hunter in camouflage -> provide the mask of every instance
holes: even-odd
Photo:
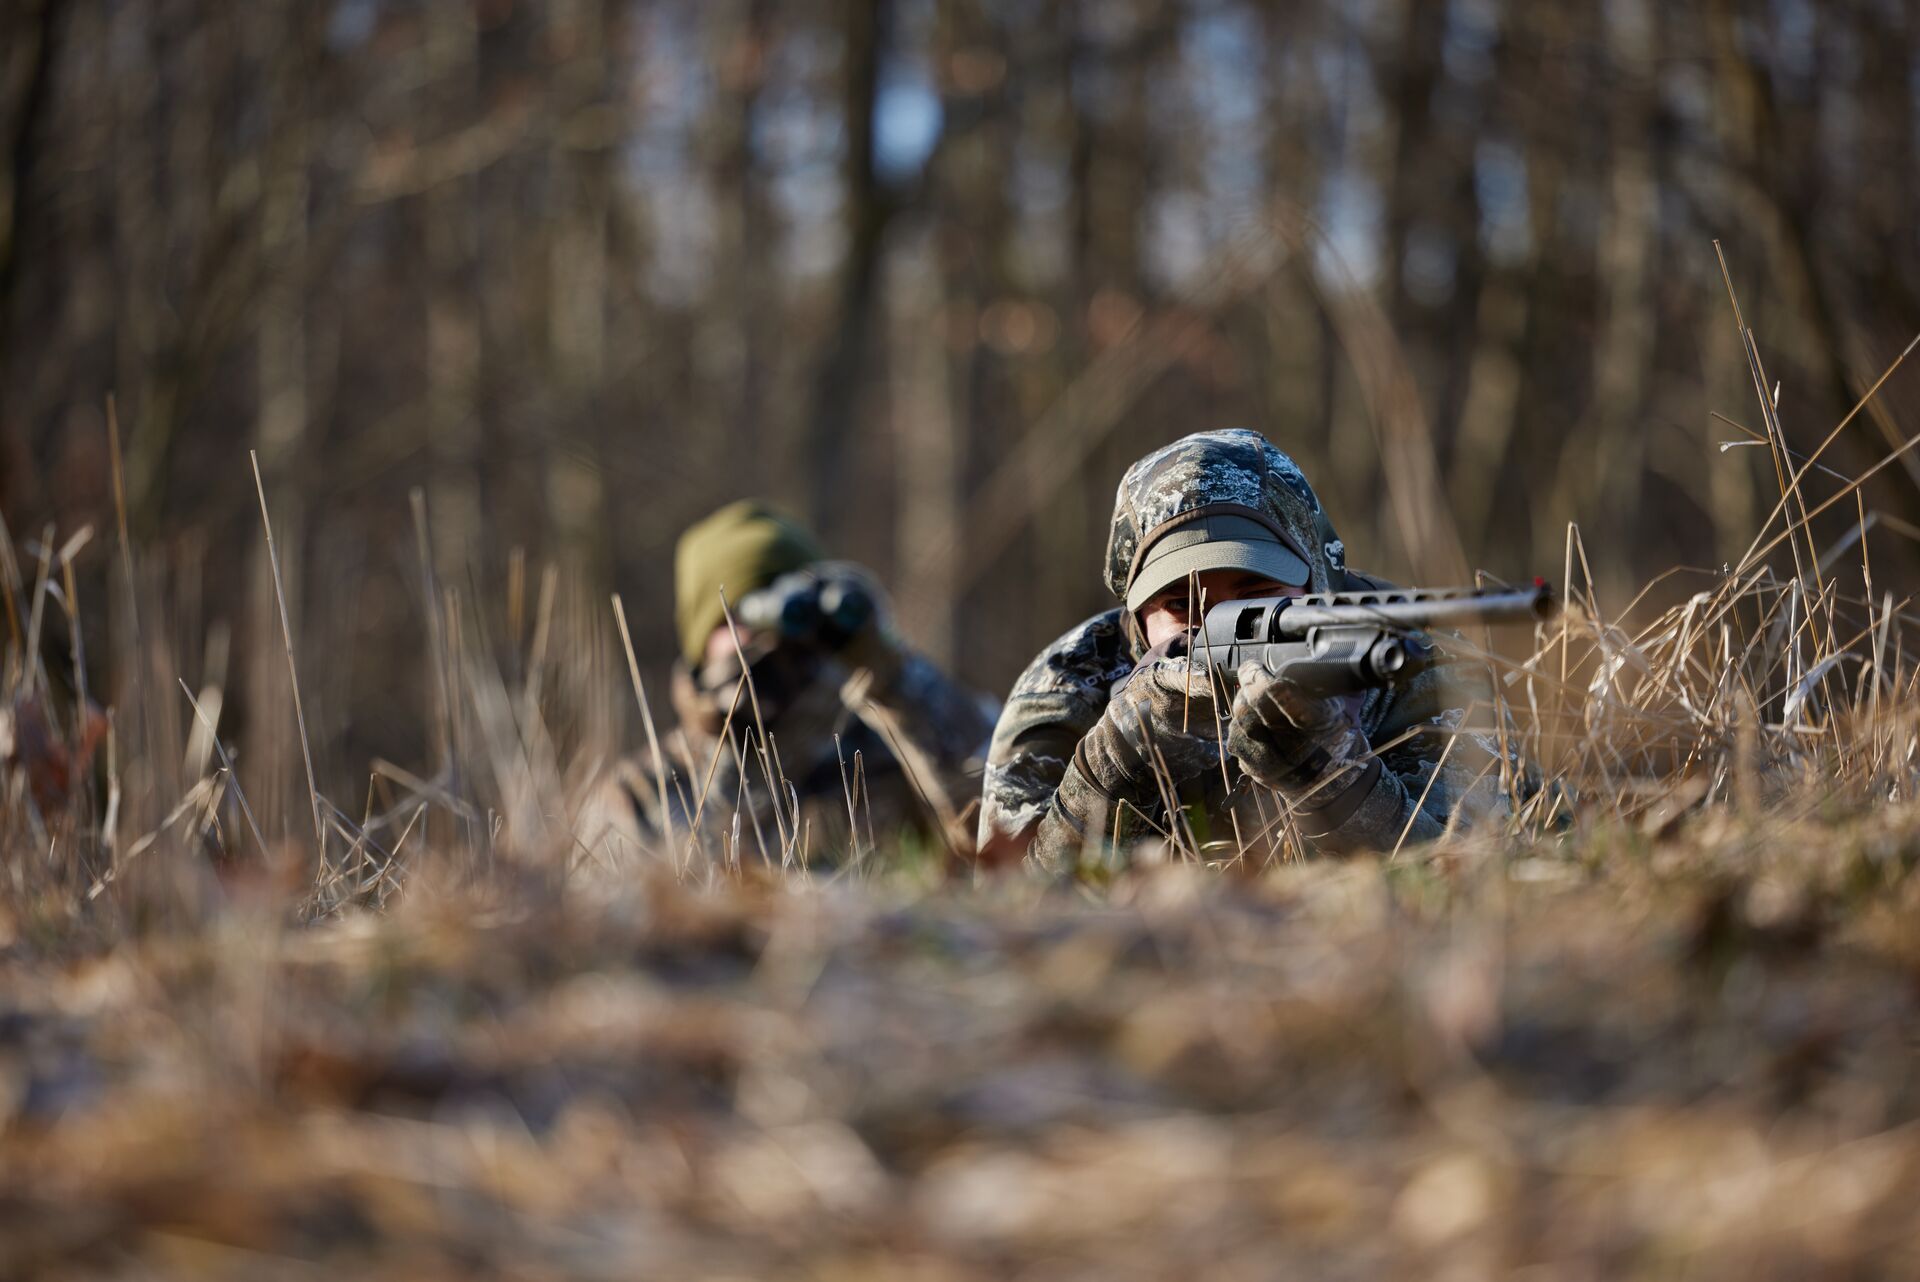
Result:
[[[1345,550],[1303,473],[1286,455],[1254,431],[1232,430],[1193,434],[1134,463],[1118,485],[1105,580],[1122,605],[1083,622],[1046,648],[1018,678],[995,729],[986,767],[978,837],[983,850],[1025,849],[1029,863],[1058,876],[1088,870],[1142,840],[1155,839],[1223,857],[1286,848],[1291,835],[1309,849],[1339,852],[1421,841],[1506,805],[1498,746],[1492,736],[1464,729],[1467,710],[1492,703],[1484,668],[1446,663],[1404,684],[1345,698],[1310,697],[1248,664],[1230,701],[1184,653],[1186,608],[1258,595],[1359,590],[1386,585],[1346,567]],[[1222,591],[1197,604],[1188,595],[1211,584]]]
[[[698,848],[727,862],[836,863],[856,851],[897,851],[902,835],[915,831],[963,848],[971,845],[971,812],[995,709],[992,702],[965,689],[897,637],[884,593],[870,573],[851,563],[828,560],[807,530],[759,500],[744,500],[722,508],[684,532],[675,553],[676,619],[681,651],[670,680],[678,725],[661,744],[661,761],[630,762],[620,781],[641,824],[640,843],[656,847],[672,833],[675,849]]]

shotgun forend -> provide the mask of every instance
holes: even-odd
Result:
[[[1392,589],[1227,601],[1211,607],[1191,643],[1191,654],[1229,684],[1246,662],[1257,661],[1275,675],[1324,694],[1351,693],[1409,678],[1436,663],[1434,631],[1467,627],[1529,624],[1551,618],[1557,606],[1551,587],[1540,579],[1530,588]]]

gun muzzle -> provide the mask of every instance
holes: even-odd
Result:
[[[1366,657],[1366,665],[1371,674],[1382,680],[1390,680],[1406,666],[1408,658],[1406,645],[1397,637],[1383,637],[1371,646]]]

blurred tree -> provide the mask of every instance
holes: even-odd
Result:
[[[1508,576],[1558,569],[1570,520],[1582,525],[1608,600],[1677,560],[1714,564],[1740,552],[1779,494],[1775,464],[1811,450],[1920,328],[1920,248],[1907,225],[1920,182],[1914,86],[1920,23],[1906,5],[1753,0],[1531,5],[1514,0],[1067,0],[1028,6],[985,0],[332,0],[225,5],[205,0],[23,0],[0,8],[0,503],[13,534],[114,524],[103,402],[117,396],[142,590],[180,606],[157,663],[223,682],[216,623],[234,627],[236,688],[223,716],[284,747],[288,708],[269,588],[246,449],[259,451],[299,648],[349,656],[315,691],[313,734],[350,755],[427,756],[419,709],[432,685],[407,491],[424,486],[440,585],[523,646],[547,565],[568,567],[554,609],[586,611],[619,587],[649,673],[670,654],[668,545],[680,525],[729,497],[763,490],[810,514],[838,547],[895,573],[907,626],[981,685],[1002,687],[1041,641],[1097,606],[1107,507],[1124,463],[1183,431],[1245,422],[1269,431],[1314,474],[1358,561],[1397,576],[1463,558]],[[1862,489],[1879,578],[1919,569],[1920,454],[1909,454]],[[1855,475],[1920,431],[1912,373],[1897,374],[1822,461]],[[1716,256],[1717,238],[1779,399],[1780,439],[1767,442]],[[1823,557],[1859,519],[1850,501],[1817,519],[1810,546]],[[1814,471],[1809,506],[1842,485]]]

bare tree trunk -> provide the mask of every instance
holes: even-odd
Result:
[[[460,175],[437,184],[421,198],[428,285],[426,304],[426,399],[433,549],[441,575],[455,575],[477,559],[482,531],[480,476],[482,444],[477,391],[481,372],[480,327],[476,304],[476,249],[471,175]],[[472,7],[463,0],[434,0],[428,20],[427,57],[437,107],[432,116],[454,127],[472,117],[477,93],[477,35]]]
[[[1472,564],[1485,564],[1484,555],[1496,526],[1494,504],[1499,480],[1518,426],[1524,372],[1520,352],[1528,319],[1529,299],[1519,284],[1505,272],[1496,272],[1480,293],[1478,315],[1474,328],[1476,339],[1467,374],[1466,392],[1451,457],[1447,489],[1463,546]]]
[[[255,339],[255,450],[272,513],[275,547],[289,624],[296,646],[301,636],[308,485],[304,473],[308,426],[305,313],[308,185],[308,153],[305,44],[301,37],[304,5],[258,0],[245,14],[247,59],[259,69],[269,134],[262,148],[263,198],[256,253],[275,268],[264,284]],[[272,566],[263,536],[250,541],[247,693],[251,765],[259,772],[248,783],[262,822],[272,827],[301,808],[285,805],[290,768],[298,758],[298,735],[284,654],[277,641],[281,627]]]
[[[1653,103],[1654,8],[1643,1],[1610,5],[1603,23],[1613,93],[1610,100],[1607,196],[1598,237],[1597,272],[1601,293],[1600,333],[1594,356],[1594,428],[1607,445],[1596,480],[1609,524],[1625,528],[1637,518],[1647,460],[1648,435],[1641,424],[1656,328],[1650,292],[1655,253],[1652,233],[1657,224],[1657,196],[1647,142]]]
[[[1800,121],[1790,127],[1775,96],[1768,68],[1755,65],[1742,46],[1740,17],[1731,0],[1713,0],[1709,5],[1709,33],[1717,61],[1718,121],[1733,198],[1760,215],[1777,293],[1785,296],[1787,310],[1801,319],[1808,335],[1806,358],[1825,395],[1824,405],[1835,421],[1853,402],[1856,390],[1846,368],[1851,347],[1846,302],[1830,273],[1823,269],[1821,239],[1814,225],[1813,141]],[[1878,450],[1863,445],[1856,433],[1847,433],[1835,442],[1829,462],[1843,470],[1871,464]],[[1902,461],[1915,484],[1920,486],[1920,460],[1906,454]],[[1891,436],[1891,424],[1883,416],[1866,416],[1885,435]]]
[[[714,457],[707,489],[730,498],[763,487],[770,473],[784,476],[797,470],[767,458],[777,437],[769,420],[774,417],[767,395],[768,327],[778,294],[773,240],[777,230],[770,204],[769,179],[755,148],[771,42],[772,0],[739,0],[702,6],[698,20],[707,58],[719,69],[719,88],[700,131],[706,138],[705,179],[710,184],[715,220],[711,287],[700,303],[690,342],[703,404],[701,418],[727,446]]]
[[[1091,316],[1096,311],[1107,320],[1101,338],[1115,340],[1113,317],[1133,317],[1136,324],[1152,324],[1154,301],[1144,262],[1145,219],[1159,163],[1150,98],[1153,72],[1176,38],[1174,6],[1158,3],[1142,6],[1133,29],[1119,44],[1082,40],[1077,32],[1065,33],[1069,51],[1067,101],[1099,100],[1088,88],[1107,80],[1112,87],[1104,109],[1078,111],[1073,120],[1069,164],[1068,207],[1071,293],[1081,304],[1082,314],[1061,327],[1069,342],[1077,342],[1080,360],[1068,376],[1077,375],[1094,358]],[[1033,616],[1062,627],[1071,622],[1060,606],[1084,600],[1097,579],[1111,513],[1100,490],[1064,484],[1061,477],[1035,477],[1051,488],[1044,502],[1036,503],[1030,546],[1035,549],[1030,585]]]
[[[1058,360],[1063,368],[1060,395],[1096,358],[1095,337],[1089,322],[1098,299],[1105,315],[1139,314],[1138,285],[1124,269],[1117,280],[1110,278],[1096,241],[1096,206],[1095,173],[1102,130],[1091,112],[1062,111],[1066,131],[1067,208],[1065,214],[1068,267],[1060,294],[1061,318]],[[1090,515],[1080,486],[1060,486],[1054,501],[1040,506],[1034,517],[1032,539],[1045,553],[1031,559],[1030,597],[1044,609],[1034,616],[1043,635],[1058,628],[1062,615],[1075,613],[1068,605],[1084,598],[1098,559],[1090,554],[1091,539],[1099,536],[1088,524],[1106,525],[1105,514]],[[1079,88],[1098,71],[1091,64],[1099,55],[1079,29],[1075,6],[1064,5],[1057,15],[1063,99],[1071,105]],[[1132,157],[1117,157],[1115,163],[1126,163]],[[1133,229],[1130,215],[1123,229]]]
[[[546,505],[561,558],[595,583],[604,575],[606,552],[604,479],[598,458],[581,458],[581,447],[601,439],[604,415],[603,390],[607,374],[606,293],[608,214],[612,183],[613,139],[595,134],[562,151],[555,189],[559,207],[549,255],[549,343],[558,377],[560,414],[568,440],[549,443],[546,467]],[[559,0],[550,7],[549,25],[561,29],[570,54],[562,64],[559,96],[570,114],[589,120],[613,110],[608,0]]]
[[[0,444],[22,427],[23,414],[13,395],[12,338],[14,319],[22,301],[18,298],[20,247],[36,199],[35,180],[41,152],[41,136],[52,97],[54,70],[60,54],[66,6],[61,0],[43,0],[36,6],[26,6],[0,24],[0,38],[26,49],[24,85],[5,104],[4,118],[11,122],[0,180]],[[13,486],[6,467],[15,451],[0,448],[0,498],[10,497]]]
[[[848,245],[839,276],[836,326],[816,376],[805,434],[809,479],[809,504],[814,524],[831,543],[845,534],[846,495],[862,408],[862,377],[870,350],[886,230],[895,208],[890,194],[875,165],[874,117],[888,17],[888,0],[843,0],[844,76],[842,116],[846,141],[842,167]]]
[[[949,357],[941,327],[928,321],[942,315],[945,305],[940,271],[934,264],[921,261],[898,264],[892,273],[891,364],[893,368],[893,409],[899,498],[896,507],[897,565],[927,567],[924,571],[900,578],[896,587],[897,606],[904,629],[933,658],[944,665],[953,661],[958,624],[958,607],[953,558],[940,556],[940,550],[958,544],[963,517],[961,502],[963,440],[955,418]]]
[[[1399,42],[1391,63],[1390,88],[1394,143],[1390,169],[1386,175],[1386,241],[1384,259],[1389,316],[1397,332],[1406,333],[1412,317],[1412,302],[1406,286],[1405,260],[1417,210],[1431,207],[1438,193],[1433,186],[1435,141],[1432,104],[1440,73],[1448,6],[1420,0],[1403,0]]]
[[[992,412],[990,356],[980,340],[980,313],[1000,287],[994,259],[1012,223],[1008,205],[1004,86],[1000,83],[960,83],[965,78],[952,73],[943,80],[944,133],[928,168],[933,248],[942,278],[938,292],[946,307],[938,325],[947,363],[948,415],[961,443],[957,465],[969,495],[991,466],[1012,425],[997,421]],[[970,58],[982,64],[1001,52],[998,35],[979,0],[940,0],[934,46],[935,66],[956,69]],[[960,539],[951,545],[953,561],[937,570],[959,595],[954,653],[960,667],[977,668],[972,652],[977,645],[1006,644],[1005,629],[972,625],[964,601],[970,585],[963,566],[970,512],[957,522]],[[1014,606],[1032,614],[1032,597]],[[1009,648],[1025,649],[1024,640]]]
[[[181,200],[171,217],[184,222],[199,218],[199,195],[210,175],[204,139],[196,149],[185,146],[189,131],[207,126],[215,73],[212,35],[206,34],[178,52],[168,47],[154,21],[141,30],[134,10],[105,17],[88,14],[94,45],[83,35],[80,43],[112,88],[109,197],[113,211],[112,251],[115,283],[113,382],[126,435],[127,496],[135,532],[151,533],[162,498],[177,401],[178,361],[171,370],[158,349],[162,341],[153,314],[164,283],[158,250],[167,236],[152,190],[156,153],[171,155],[180,170]],[[156,110],[160,77],[113,74],[111,38],[122,25],[134,27],[133,38],[143,43],[154,67],[179,75],[182,91],[164,116]],[[203,161],[198,170],[187,167],[194,158]]]

